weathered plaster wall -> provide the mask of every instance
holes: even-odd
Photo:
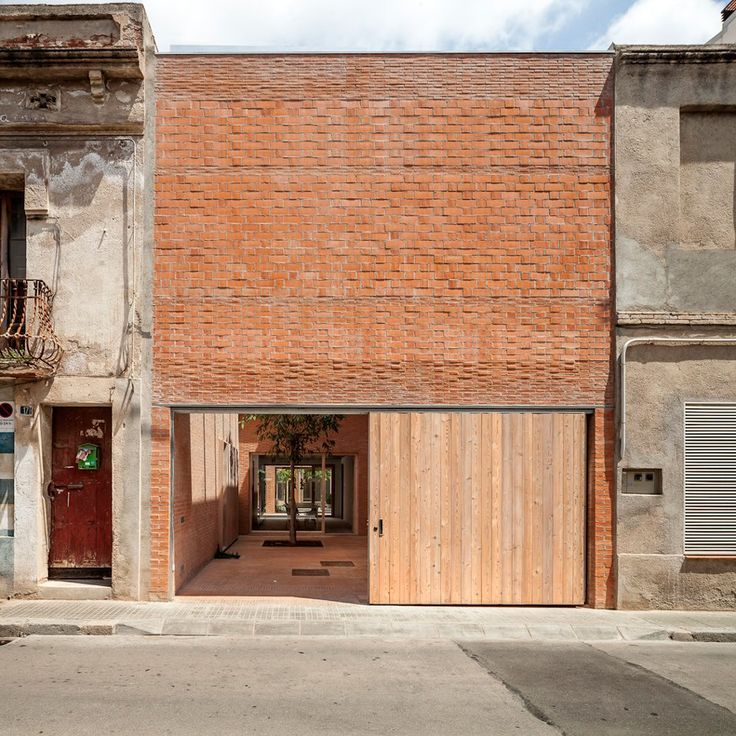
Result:
[[[42,7],[35,18],[28,6],[6,6],[0,9],[0,174],[21,173],[26,190],[27,240],[27,276],[44,280],[54,292],[53,317],[64,354],[55,378],[16,385],[15,402],[33,407],[33,417],[18,418],[16,432],[16,534],[13,544],[13,574],[4,594],[34,594],[47,574],[49,519],[46,489],[51,479],[51,418],[54,406],[96,404],[113,407],[113,595],[123,598],[145,597],[148,589],[150,517],[150,343],[151,339],[150,274],[152,265],[153,97],[147,76],[154,77],[154,42],[141,5]],[[29,48],[69,48],[68,64],[54,71],[42,58],[21,77],[9,59]],[[132,66],[106,68],[100,91],[85,76],[97,63],[90,50],[111,47],[132,53]],[[40,90],[54,94],[59,109],[35,109],[28,101]],[[87,26],[98,22],[119,29],[110,35],[86,33]],[[32,34],[37,21],[41,42]]]
[[[626,394],[627,401],[626,454],[622,467],[662,469],[662,495],[630,495],[619,492],[618,555],[619,605],[624,608],[733,608],[736,603],[736,563],[729,561],[688,560],[684,556],[683,525],[684,521],[683,435],[684,405],[686,401],[736,401],[736,347],[717,346],[637,345],[630,348],[627,364]],[[730,334],[736,341],[736,329]]]
[[[681,54],[677,49],[643,50],[636,63],[621,61],[631,49],[619,50],[616,68],[616,110],[615,114],[617,354],[620,363],[623,344],[631,338],[736,338],[736,240],[734,236],[735,188],[733,112],[736,101],[736,56],[717,48],[693,47]],[[684,557],[683,421],[685,401],[736,401],[736,348],[723,345],[633,345],[628,351],[625,388],[619,371],[619,396],[625,393],[625,447],[619,443],[617,498],[617,536],[618,606],[625,608],[732,608],[736,600],[736,560],[690,560]],[[662,495],[630,495],[622,493],[623,468],[662,468]]]
[[[736,303],[733,274],[736,270],[736,250],[732,232],[720,245],[713,243],[706,250],[681,237],[690,230],[681,213],[681,200],[699,200],[698,193],[691,188],[698,183],[687,178],[681,183],[680,121],[682,108],[710,108],[712,117],[714,108],[728,114],[728,106],[736,106],[736,63],[666,64],[618,64],[616,71],[615,150],[616,191],[616,303],[618,312],[644,310],[683,312],[720,312],[733,310]],[[714,131],[701,120],[687,135],[700,140],[704,157],[708,152],[708,139]],[[733,171],[734,153],[731,149],[731,159],[720,166],[724,176],[721,185],[733,191]]]

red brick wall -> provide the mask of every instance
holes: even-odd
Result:
[[[158,130],[156,209],[156,395],[159,400],[216,403],[487,403],[602,404],[610,369],[610,59],[606,56],[439,56],[305,56],[161,57],[158,62]]]
[[[158,58],[154,392],[158,402],[224,404],[612,405],[611,340],[611,111],[610,56],[582,55],[299,55],[295,56],[170,56]],[[610,554],[613,514],[609,496],[611,458],[602,458],[592,501],[596,533],[589,552],[597,605],[611,598],[599,588],[612,585]],[[604,422],[596,421],[598,446],[604,444]]]
[[[171,412],[167,409],[155,406],[152,410],[151,448],[151,548],[149,596],[152,600],[167,600],[174,591],[170,587],[171,579],[169,575],[170,553],[170,452]]]
[[[367,415],[346,415],[342,421],[338,432],[334,437],[335,443],[332,453],[336,455],[355,455],[356,495],[357,511],[355,515],[357,522],[354,532],[364,536],[367,532],[368,504],[368,456],[369,432]],[[256,424],[247,422],[240,429],[241,484],[240,497],[240,533],[244,534],[250,532],[251,508],[251,478],[249,457],[251,453],[268,454],[272,451],[268,444],[257,440]]]

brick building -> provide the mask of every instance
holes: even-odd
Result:
[[[452,416],[467,412],[533,414],[571,412],[584,416],[583,447],[588,468],[581,523],[569,534],[586,536],[586,583],[570,602],[613,605],[611,204],[612,88],[610,54],[266,55],[175,55],[158,56],[155,271],[154,446],[152,593],[171,596],[169,441],[173,410],[420,412],[448,417],[442,431],[452,436]],[[531,529],[510,545],[531,545]],[[373,537],[372,522],[352,531]],[[531,564],[545,565],[545,552],[539,551]],[[525,448],[522,462],[533,462],[533,450]],[[432,602],[449,602],[438,592]]]

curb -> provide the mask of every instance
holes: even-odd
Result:
[[[673,632],[670,636],[671,641],[686,642],[692,641],[697,642],[720,643],[736,643],[736,631],[709,631],[682,631]]]
[[[654,641],[736,643],[736,630],[645,629],[624,627],[570,627],[570,632],[541,631],[533,626],[531,631],[525,627],[493,627],[486,630],[445,630],[441,632],[437,629],[397,630],[360,630],[359,626],[340,635],[332,631],[324,632],[319,628],[295,631],[291,628],[260,630],[251,624],[224,626],[216,621],[134,621],[64,623],[38,621],[0,624],[0,640],[10,640],[32,636],[142,636],[146,637],[191,636],[201,637],[216,636],[231,636],[251,639],[264,638],[312,638],[336,636],[340,638],[363,638],[472,640],[477,641],[511,641],[555,643],[618,641],[623,643]]]

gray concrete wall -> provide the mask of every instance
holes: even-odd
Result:
[[[23,173],[26,191],[27,237],[27,277],[43,279],[54,291],[53,318],[64,352],[58,371],[52,379],[15,384],[15,403],[33,407],[33,415],[16,419],[16,528],[11,545],[0,544],[0,560],[11,558],[12,575],[5,574],[0,594],[33,595],[47,575],[49,504],[46,489],[51,479],[51,417],[55,405],[111,405],[113,422],[113,595],[122,598],[146,598],[148,585],[149,545],[151,346],[151,286],[153,206],[153,110],[154,42],[141,6],[0,6],[0,174]],[[32,42],[40,46],[39,58],[20,77],[3,48],[22,54]],[[42,87],[59,99],[59,110],[34,109],[25,102]],[[62,70],[54,70],[42,54],[45,48],[68,48],[70,57]],[[130,58],[123,64],[106,66],[93,55],[96,50],[114,48]],[[89,70],[102,69],[102,87],[90,84]],[[43,37],[31,42],[37,32]]]
[[[618,605],[623,608],[732,608],[736,602],[736,559],[687,559],[684,554],[683,420],[686,401],[736,401],[736,348],[703,344],[633,345],[628,351],[624,386],[620,369],[623,344],[633,338],[707,339],[736,337],[736,231],[735,164],[736,54],[713,46],[685,49],[619,49],[616,68],[615,158],[616,174],[616,216],[615,233],[619,423],[617,518],[617,559]],[[662,469],[662,495],[623,494],[623,470],[627,468]],[[621,408],[625,402],[625,444]]]

